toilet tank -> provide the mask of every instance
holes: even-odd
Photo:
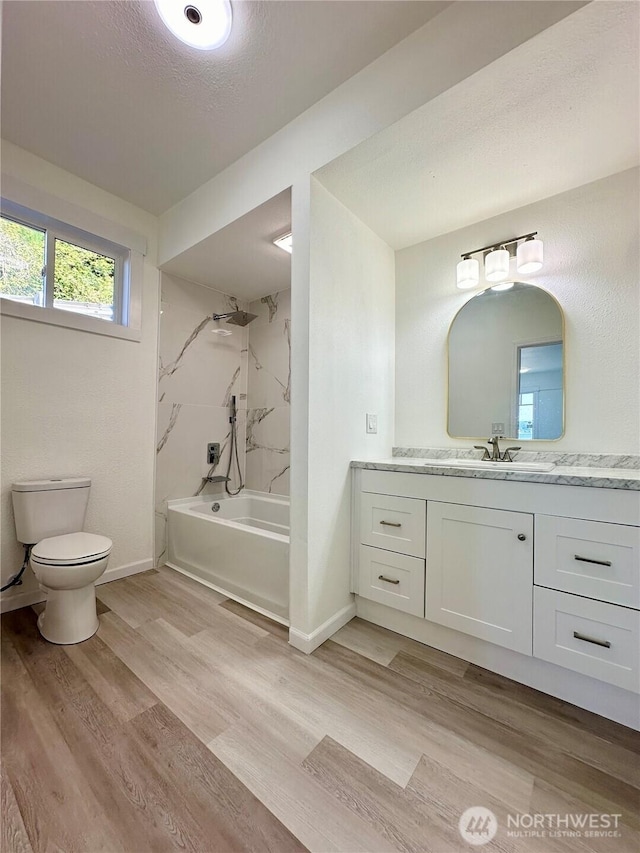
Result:
[[[91,483],[89,478],[62,478],[56,479],[15,482],[12,486],[12,497],[17,538],[22,544],[34,544],[45,538],[82,531],[84,524]]]

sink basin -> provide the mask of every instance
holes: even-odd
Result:
[[[457,468],[481,470],[492,470],[526,472],[547,472],[552,471],[556,466],[552,463],[504,462],[485,461],[473,459],[448,458],[444,459],[424,459],[420,461],[426,466],[454,467]]]

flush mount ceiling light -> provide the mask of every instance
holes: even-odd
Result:
[[[512,288],[514,283],[505,281],[509,276],[511,259],[516,256],[516,266],[518,273],[525,274],[536,272],[543,267],[543,242],[536,238],[538,232],[532,232],[516,238],[509,239],[462,254],[462,259],[457,265],[457,287],[462,290],[476,287],[480,281],[480,272],[479,261],[471,256],[482,254],[484,258],[484,274],[487,282],[504,282],[504,284],[496,285],[491,290],[506,290]]]
[[[274,245],[275,245],[287,252],[287,253],[292,254],[292,233],[287,233],[278,238],[273,240]]]
[[[202,50],[213,50],[223,45],[230,35],[232,23],[232,12],[229,0],[196,0],[189,2],[182,0],[154,0],[157,10],[168,29],[179,39],[190,46]]]

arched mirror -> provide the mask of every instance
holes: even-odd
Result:
[[[510,288],[498,290],[489,288],[473,296],[459,311],[451,324],[448,341],[448,432],[451,437],[485,440],[494,434],[517,440],[556,440],[564,434],[564,319],[560,306],[549,293],[531,284],[514,283]]]

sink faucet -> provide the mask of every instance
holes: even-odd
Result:
[[[501,454],[499,446],[499,436],[494,436],[488,440],[488,444],[493,448],[490,454],[488,448],[483,445],[474,445],[474,448],[483,451],[483,455],[481,461],[488,461],[497,462],[499,461],[510,462],[514,461],[511,455],[511,451],[516,451],[522,448],[519,446],[515,446],[509,447]]]

